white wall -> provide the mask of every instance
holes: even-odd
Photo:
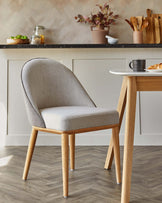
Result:
[[[111,26],[110,31],[110,35],[119,38],[119,43],[132,43],[132,31],[129,25],[125,22],[125,18],[129,19],[132,16],[146,16],[146,9],[148,8],[152,9],[154,13],[161,13],[162,9],[162,0],[113,0],[109,1],[105,0],[0,0],[0,23],[1,27],[0,38],[0,43],[6,43],[6,39],[12,35],[22,34],[31,37],[35,25],[41,25],[45,26],[47,31],[46,36],[47,36],[46,41],[48,43],[91,43],[92,41],[90,27],[89,25],[77,23],[74,18],[77,14],[88,15],[96,9],[96,3],[104,4],[105,2],[109,2],[112,9],[115,13],[121,15],[116,25]]]

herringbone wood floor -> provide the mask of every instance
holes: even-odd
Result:
[[[27,182],[24,182],[21,178],[22,176],[27,147],[7,147],[0,150],[0,203],[93,203],[119,203],[120,201],[121,185],[116,184],[114,165],[114,163],[111,171],[103,170],[104,164],[107,151],[107,147],[76,147],[76,169],[74,172],[70,172],[69,183],[69,197],[67,200],[62,198],[62,182],[61,159],[61,151],[60,147],[36,147],[33,158]],[[131,203],[162,203],[162,147],[135,147],[134,149],[132,182],[131,193]],[[122,156],[123,149],[121,149],[121,154]],[[7,163],[7,159],[10,161]]]

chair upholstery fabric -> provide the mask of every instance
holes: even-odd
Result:
[[[25,102],[27,110],[28,118],[31,125],[43,128],[48,128],[63,131],[100,126],[115,124],[119,123],[119,117],[117,111],[110,111],[106,109],[98,108],[96,106],[72,71],[70,70],[62,64],[51,59],[41,58],[37,58],[26,62],[22,68],[21,77],[24,94]]]
[[[61,131],[68,131],[72,130],[88,128],[93,127],[104,126],[109,125],[118,124],[119,120],[118,112],[114,110],[110,110],[102,108],[91,107],[81,106],[66,106],[64,107],[58,107],[41,109],[40,111],[45,123],[46,127],[46,128],[53,129]]]
[[[21,78],[22,84],[24,91],[24,95],[27,112],[29,121],[32,126],[42,127],[42,128],[46,127],[43,119],[38,109],[53,107],[62,106],[91,106],[95,107],[95,105],[81,84],[75,76],[72,71],[71,71],[66,67],[62,64],[58,62],[51,59],[43,58],[36,58],[30,60],[25,63],[22,69],[21,74]]]

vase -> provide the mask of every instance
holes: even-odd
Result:
[[[133,31],[133,43],[138,44],[142,44],[143,42],[143,32],[141,31]]]
[[[109,34],[109,27],[98,26],[94,27],[96,26],[91,26],[92,40],[94,44],[106,44],[108,43],[106,38],[104,37]]]

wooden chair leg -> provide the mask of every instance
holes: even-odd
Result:
[[[112,135],[109,147],[107,152],[107,156],[106,159],[104,169],[110,170],[111,168],[114,156],[113,141],[113,137]]]
[[[117,128],[113,128],[112,131],[112,136],[114,148],[115,164],[116,172],[116,176],[117,184],[120,184],[121,182],[121,175],[120,160],[120,152],[119,137],[119,127],[115,127]]]
[[[62,134],[62,165],[63,181],[63,194],[64,198],[67,198],[68,196],[68,177],[69,173],[68,175],[69,171],[69,135],[67,134]]]
[[[34,129],[36,128],[32,128],[32,131],[30,139],[27,153],[25,165],[22,179],[25,180],[27,179],[28,174],[29,170],[32,157],[36,141],[38,132],[38,131]]]
[[[70,168],[72,172],[75,168],[75,134],[68,135],[70,136]]]

